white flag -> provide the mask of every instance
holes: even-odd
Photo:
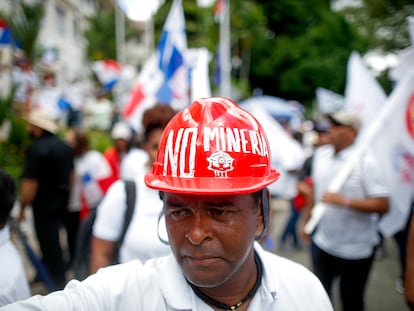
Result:
[[[360,116],[363,124],[362,130],[367,127],[386,99],[386,95],[378,82],[368,69],[359,53],[354,51],[352,52],[348,62],[347,77],[345,92],[345,109],[354,111]]]
[[[385,119],[379,134],[372,144],[381,164],[381,168],[385,171],[390,188],[391,198],[391,207],[390,212],[383,216],[380,222],[380,229],[385,236],[391,236],[405,226],[410,209],[411,202],[414,198],[414,70],[411,70],[397,86],[386,103],[386,105],[392,107],[390,112]]]
[[[398,62],[396,66],[390,69],[389,74],[390,79],[396,82],[397,82],[403,78],[407,73],[410,69],[414,68],[414,45],[411,46],[398,52],[397,55]]]
[[[191,86],[191,102],[198,98],[209,97],[211,96],[211,90],[209,76],[209,62],[211,57],[209,52],[207,48],[196,48],[192,49],[188,49],[187,53],[187,57],[190,68]]]
[[[297,193],[297,176],[288,171],[292,171],[299,170],[302,166],[306,157],[304,149],[300,143],[290,136],[286,130],[262,107],[258,105],[252,105],[247,107],[247,109],[261,124],[269,140],[271,154],[272,164],[281,174],[278,181],[268,186],[269,190],[272,195],[287,199],[292,199]]]
[[[316,95],[318,107],[318,109],[321,113],[325,114],[329,114],[342,109],[345,101],[343,96],[334,92],[324,88],[318,87],[316,90]]]

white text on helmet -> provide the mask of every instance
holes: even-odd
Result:
[[[196,148],[196,142],[198,130],[197,128],[181,128],[177,131],[177,135],[174,147],[173,144],[174,130],[171,130],[168,136],[167,143],[165,149],[163,170],[163,174],[167,175],[168,162],[171,166],[171,173],[173,177],[177,177],[178,167],[178,156],[179,158],[179,176],[185,178],[189,178],[194,177],[194,171]],[[187,148],[190,148],[187,161],[189,162],[186,164],[186,156]],[[190,138],[191,140],[189,144]]]
[[[256,131],[245,129],[216,127],[212,128],[208,127],[203,127],[203,152],[216,152],[220,151],[225,152],[231,152],[251,154],[256,154],[265,157],[269,156],[268,147],[264,135]],[[175,131],[171,129],[168,135],[164,154],[163,173],[165,177],[168,173],[169,166],[171,170],[171,176],[176,177],[190,178],[194,177],[196,150],[196,144],[198,132],[198,128],[180,128],[176,133],[175,142],[174,139]]]
[[[204,127],[204,151],[209,151],[212,149],[215,151],[234,152],[239,152],[257,154],[263,156],[269,156],[266,142],[263,134],[256,131],[246,129],[214,127],[215,128]],[[210,148],[212,144],[213,148]]]

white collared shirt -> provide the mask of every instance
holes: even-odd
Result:
[[[76,281],[70,281],[64,290],[45,296],[35,296],[23,303],[17,303],[3,310],[32,310],[36,309],[65,311],[70,310],[84,311],[91,310],[109,311],[117,310],[167,311],[178,310],[209,311],[214,310],[197,297],[186,281],[173,255],[152,259],[143,264],[136,260],[125,264],[104,268],[82,282]],[[318,311],[333,310],[330,300],[318,279],[305,267],[294,262],[265,251],[256,243],[255,248],[263,264],[263,276],[262,283],[250,304],[248,310],[266,310],[293,311],[297,310]]]
[[[378,225],[379,214],[358,211],[354,209],[339,205],[327,204],[327,208],[321,220],[313,237],[315,244],[329,254],[342,258],[349,259],[360,259],[369,257],[372,254],[374,246],[378,244],[379,240]],[[355,199],[363,199],[369,197],[387,197],[389,193],[383,170],[372,153],[366,152],[355,166],[340,190],[340,193],[347,197]],[[315,190],[315,200],[319,201],[323,194],[328,188],[335,176],[352,156],[355,150],[354,146],[348,147],[335,155],[332,145],[325,145],[317,149],[313,158],[312,174]]]
[[[1,306],[30,297],[30,292],[26,275],[22,261],[17,250],[10,240],[10,236],[9,227],[7,226],[0,230],[0,262],[1,260],[0,269],[0,306]]]

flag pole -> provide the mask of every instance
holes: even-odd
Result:
[[[115,19],[116,41],[116,48],[117,60],[120,64],[124,64],[125,62],[125,21],[124,14],[120,8],[118,3],[119,2],[115,1]]]
[[[220,96],[231,98],[231,64],[230,51],[231,47],[230,28],[230,0],[223,0],[223,6],[220,18],[220,41],[219,45],[220,47],[219,52],[220,64],[221,68],[220,73]]]

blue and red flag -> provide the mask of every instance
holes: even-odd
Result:
[[[189,72],[186,60],[187,47],[184,15],[181,0],[175,0],[173,3],[166,21],[161,38],[158,45],[158,50],[153,56],[149,58],[139,75],[136,84],[133,89],[129,100],[124,107],[123,112],[124,117],[136,131],[140,131],[142,114],[144,110],[156,104],[157,102],[170,105],[177,110],[181,110],[189,104],[190,93],[189,78]]]
[[[101,84],[106,91],[111,91],[116,84],[117,84],[120,79],[121,71],[121,65],[114,60],[100,60],[102,61],[97,61],[92,64],[92,68],[98,79]]]
[[[4,21],[0,18],[0,45],[8,45],[12,44],[13,39],[11,30]]]

